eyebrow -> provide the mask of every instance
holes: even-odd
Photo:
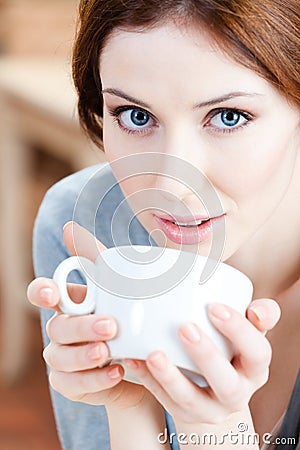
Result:
[[[209,106],[222,103],[231,99],[239,97],[250,97],[263,96],[263,94],[257,93],[253,93],[241,91],[234,91],[236,92],[231,92],[225,95],[215,98],[199,103],[195,104],[192,109],[198,109]],[[150,105],[125,93],[121,90],[113,88],[106,88],[101,91],[103,95],[103,93],[107,93],[124,99],[132,103],[137,104],[147,109],[152,109]]]
[[[141,106],[145,107],[143,108],[151,109],[150,105],[144,102],[129,95],[118,89],[110,88],[106,88],[101,91],[103,95],[103,93],[107,93],[124,99],[131,103],[138,104]]]
[[[222,103],[231,99],[239,97],[252,97],[263,96],[263,94],[257,93],[253,93],[241,91],[235,91],[237,92],[232,92],[222,96],[209,100],[194,105],[193,109],[197,109],[209,106],[216,104]]]

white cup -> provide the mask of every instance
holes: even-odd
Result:
[[[151,351],[158,350],[164,351],[170,359],[183,373],[200,386],[207,384],[199,372],[199,369],[184,349],[178,337],[178,328],[186,322],[191,321],[198,325],[213,341],[222,353],[230,360],[233,355],[233,347],[226,338],[219,333],[209,320],[207,314],[207,305],[217,302],[230,306],[244,315],[247,307],[252,299],[253,287],[248,277],[236,269],[223,263],[213,262],[214,271],[207,281],[200,283],[200,277],[209,260],[205,257],[174,249],[133,245],[134,246],[113,247],[100,253],[95,264],[86,258],[77,256],[66,259],[57,268],[53,277],[60,290],[60,307],[63,312],[70,315],[79,315],[92,313],[113,317],[118,322],[118,332],[115,338],[107,342],[113,362],[128,358],[145,360]],[[76,305],[70,298],[67,291],[67,278],[72,270],[78,270],[86,277],[87,291],[86,297],[82,303]],[[129,372],[125,367],[125,380],[137,382]]]

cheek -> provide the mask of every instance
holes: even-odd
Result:
[[[131,200],[135,199],[136,200],[142,193],[146,188],[147,190],[147,184],[144,183],[146,182],[142,182],[141,177],[136,176],[132,176],[121,181],[119,183],[122,189],[129,201],[131,196]]]
[[[216,183],[220,190],[238,202],[251,196],[255,197],[256,202],[258,195],[262,201],[263,194],[274,196],[277,194],[284,193],[292,177],[297,152],[293,140],[290,136],[273,136],[257,139],[244,145],[233,157],[232,153],[227,164],[220,165],[220,170],[222,183]]]
[[[104,117],[103,128],[103,143],[107,161],[111,162],[123,157],[131,155],[141,154],[149,152],[160,151],[158,139],[153,139],[153,137],[141,137],[127,134],[126,132],[121,130],[116,123],[113,123],[111,119],[106,121]]]
[[[134,210],[136,209],[132,203],[138,203],[138,210],[142,204],[142,194],[152,186],[153,180],[150,175],[140,174],[140,168],[135,164],[136,160],[130,156],[141,152],[136,149],[134,145],[129,146],[126,137],[112,124],[108,124],[103,131],[103,141],[106,158],[126,198]]]
[[[122,141],[119,130],[118,131],[117,124],[113,123],[112,119],[107,117],[104,112],[103,123],[103,143],[107,161],[111,162],[125,155],[126,154],[124,150],[124,145],[122,145]]]
[[[152,177],[143,175],[145,176],[134,176],[126,178],[118,182],[124,195],[133,212],[142,222],[147,223],[148,211],[156,208],[160,205],[161,199],[154,193],[152,188],[154,180],[151,180]]]
[[[106,158],[110,165],[115,176],[118,181],[123,192],[128,198],[129,203],[131,201],[130,196],[140,205],[143,192],[147,191],[152,187],[155,182],[155,177],[146,173],[148,168],[147,163],[143,159],[144,173],[141,173],[141,161],[133,156],[137,154],[142,155],[143,153],[151,151],[155,148],[152,144],[144,141],[141,145],[140,139],[136,139],[121,132],[116,125],[112,122],[110,118],[106,119],[104,114],[103,129],[103,141]]]

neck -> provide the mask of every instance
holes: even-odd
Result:
[[[271,249],[269,254],[264,253],[260,247],[257,252],[254,252],[252,246],[251,253],[251,258],[243,259],[243,253],[235,255],[227,260],[226,262],[244,273],[249,277],[253,284],[254,288],[253,298],[272,298],[276,299],[283,292],[299,280],[300,269],[299,256],[293,255],[287,261],[286,252],[283,253],[281,258],[279,250],[275,252]],[[245,255],[249,256],[249,251],[245,249]]]
[[[264,297],[275,298],[295,283],[300,277],[300,214],[298,206],[300,203],[300,182],[299,171],[295,171],[295,174],[289,186],[288,191],[279,205],[276,210],[268,220],[242,247],[226,261],[229,264],[245,273],[252,280],[254,287],[254,298],[259,298]]]

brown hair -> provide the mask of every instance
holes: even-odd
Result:
[[[101,93],[101,81],[99,75],[99,57],[108,38],[115,29],[135,30],[144,31],[158,26],[171,18],[182,23],[200,23],[208,31],[219,47],[231,57],[243,65],[253,70],[274,85],[295,104],[300,106],[300,15],[299,0],[130,0],[81,0],[79,8],[79,27],[73,54],[73,76],[78,95],[78,109],[81,125],[98,145],[102,146],[102,123],[103,105]]]

